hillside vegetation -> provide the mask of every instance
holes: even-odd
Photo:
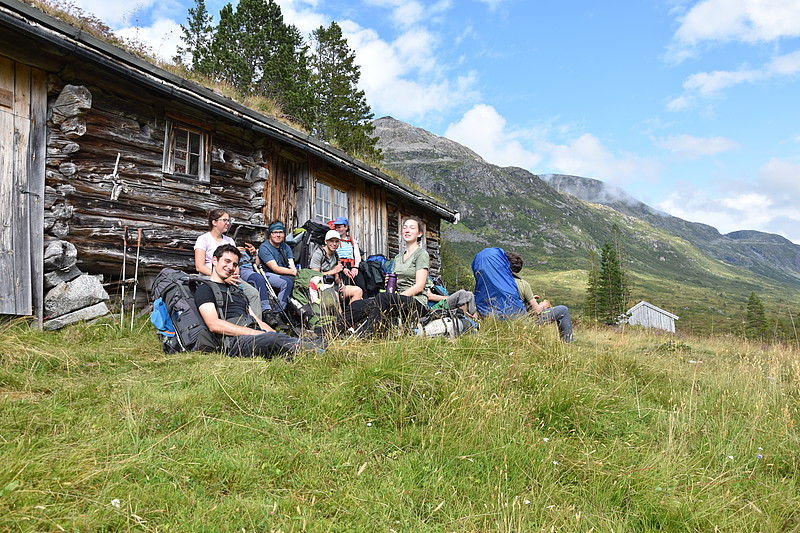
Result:
[[[633,304],[644,299],[681,317],[676,327],[689,332],[740,332],[742,323],[742,311],[751,292],[759,294],[773,323],[773,337],[796,340],[795,319],[800,313],[800,248],[785,239],[756,232],[738,232],[725,236],[709,226],[689,222],[658,212],[599,181],[571,176],[547,176],[546,180],[523,169],[489,164],[474,152],[454,142],[386,116],[374,121],[386,167],[438,195],[463,215],[458,225],[442,224],[447,253],[445,279],[464,288],[472,288],[469,266],[476,253],[489,245],[519,252],[526,260],[525,276],[536,278],[535,290],[539,293],[551,292],[564,297],[558,300],[579,314],[584,301],[589,249],[599,249],[613,234],[612,227],[619,229],[622,258],[633,283]],[[570,277],[566,285],[558,286],[564,275]],[[582,200],[578,196],[595,200],[593,204]],[[579,195],[561,193],[557,188]]]
[[[800,432],[797,425],[800,390],[800,354],[796,349],[753,345],[734,338],[655,335],[645,331],[576,328],[577,342],[562,345],[552,325],[541,328],[531,321],[485,322],[479,333],[454,340],[401,338],[377,342],[334,343],[323,356],[301,357],[294,362],[231,359],[210,353],[161,354],[150,325],[141,323],[133,335],[109,323],[68,328],[58,333],[38,333],[19,323],[3,325],[0,350],[0,530],[15,531],[632,531],[796,531],[800,526]]]

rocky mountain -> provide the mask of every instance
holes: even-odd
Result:
[[[608,206],[618,211],[640,219],[690,242],[713,257],[728,264],[739,266],[775,279],[782,280],[800,279],[800,247],[782,236],[751,230],[735,231],[724,235],[710,225],[686,221],[657,210],[628,195],[621,189],[594,179],[565,175],[545,175],[541,177],[559,192],[569,194],[584,201]]]
[[[754,231],[739,231],[724,236],[711,226],[689,222],[656,210],[628,195],[622,190],[592,179],[560,175],[538,176],[520,168],[492,165],[464,146],[390,117],[383,117],[374,122],[386,168],[432,192],[461,213],[463,223],[446,228],[445,237],[465,260],[487,245],[513,248],[529,259],[551,269],[582,269],[586,267],[588,250],[598,248],[613,235],[612,227],[617,227],[625,244],[625,252],[632,269],[647,276],[660,276],[710,287],[736,276],[733,272],[722,273],[726,265],[747,269],[762,276],[800,288],[800,247],[781,237]]]

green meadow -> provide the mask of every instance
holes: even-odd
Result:
[[[576,343],[562,345],[554,328],[523,319],[503,322],[483,320],[480,332],[453,340],[403,337],[380,341],[334,342],[324,355],[299,356],[294,362],[232,359],[205,353],[162,354],[150,324],[142,321],[133,334],[109,322],[71,327],[56,333],[33,332],[23,321],[3,324],[0,345],[0,531],[600,531],[800,531],[800,353],[794,346],[752,344],[733,336],[666,335],[633,328],[596,328],[576,323]]]

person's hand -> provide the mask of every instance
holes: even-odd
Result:
[[[290,275],[295,276],[296,276],[298,271],[297,270],[296,268],[290,268]]]
[[[237,272],[226,279],[225,282],[232,285],[238,286],[240,285],[242,281],[238,271]]]
[[[551,305],[549,301],[547,300],[543,300],[545,301],[540,302],[540,306],[542,310],[547,309],[551,307]]]
[[[251,243],[246,242],[244,245],[245,250],[252,256],[257,254],[257,250],[253,244]]]
[[[343,267],[341,263],[338,263],[329,271],[329,275],[334,275],[344,271],[346,275],[347,271],[344,267]]]
[[[353,268],[351,269],[343,269],[343,272],[348,278],[353,279],[354,279],[357,273],[357,271],[354,275],[353,271],[357,269]]]

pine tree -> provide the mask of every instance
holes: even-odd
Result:
[[[308,48],[296,27],[285,24],[280,7],[272,0],[241,0],[235,10],[229,3],[220,10],[220,18],[211,38],[206,42],[203,21],[207,20],[200,9],[200,0],[196,0],[198,7],[191,12],[183,40],[186,44],[185,53],[190,53],[193,59],[192,67],[211,78],[229,83],[244,95],[256,95],[269,97],[280,105],[285,113],[306,126],[313,124],[314,102],[310,79],[311,74],[308,62]]]
[[[191,70],[202,71],[201,63],[208,55],[210,45],[214,30],[212,23],[213,19],[207,10],[204,0],[195,0],[195,7],[188,10],[187,26],[181,25],[181,29],[183,34],[181,38],[185,45],[178,48],[178,54],[172,59],[177,63],[185,65]]]
[[[374,162],[380,162],[382,152],[376,147],[377,140],[374,136],[373,115],[366,99],[364,91],[357,89],[361,71],[355,60],[355,54],[349,47],[340,27],[335,21],[326,28],[321,26],[312,33],[313,50],[310,63],[312,71],[312,85],[317,106],[314,118],[313,133],[317,138],[334,144],[352,154]]]
[[[767,331],[767,324],[765,310],[764,306],[762,302],[755,292],[751,292],[747,305],[745,328],[745,333],[747,337],[755,339],[763,339]]]
[[[618,240],[616,245],[609,241],[605,242],[601,248],[599,272],[595,267],[593,260],[589,275],[586,304],[589,314],[594,313],[595,318],[609,324],[616,323],[620,316],[624,314],[629,303],[630,297],[630,288],[627,275],[622,267],[621,253],[617,250],[621,247]],[[615,237],[619,236],[619,230],[615,227]]]

